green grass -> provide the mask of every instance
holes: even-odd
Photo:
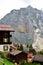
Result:
[[[4,59],[4,63],[7,65],[14,65],[14,64],[6,59]]]
[[[0,64],[1,65],[3,65],[1,61]]]
[[[14,65],[14,64],[6,59],[3,59],[3,61],[1,59],[0,61],[0,65],[3,65],[3,62],[6,64],[4,65]]]

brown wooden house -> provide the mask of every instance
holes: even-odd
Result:
[[[10,35],[10,32],[13,32],[14,30],[10,25],[0,24],[0,51],[8,51],[9,49],[9,45],[13,43],[11,42],[10,41],[10,37],[12,37],[12,35]]]
[[[8,60],[13,61],[19,63],[23,60],[27,60],[27,53],[23,52],[24,51],[14,50],[12,53],[11,51],[7,57]]]

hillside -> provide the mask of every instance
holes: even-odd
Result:
[[[34,30],[36,29],[40,29],[41,33],[40,32],[40,37],[42,37],[43,39],[43,12],[40,10],[36,10],[38,9],[33,8],[30,6],[26,7],[28,8],[22,8],[19,10],[15,10],[15,9],[11,11],[11,12],[6,15],[0,20],[0,24],[10,24],[15,30],[14,34],[13,32],[12,34],[13,38],[11,39],[13,42],[24,43],[30,44],[31,43],[34,41]]]

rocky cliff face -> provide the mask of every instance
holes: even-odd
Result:
[[[40,29],[41,33],[39,34],[43,35],[43,12],[39,10],[35,9],[30,6],[26,7],[28,8],[22,8],[19,10],[14,10],[16,9],[13,10],[2,18],[0,21],[1,24],[10,24],[15,30],[15,32],[11,34],[13,35],[12,41],[15,42],[21,43],[25,43],[29,44],[33,42],[34,38],[34,30],[38,28]],[[42,37],[43,37],[43,36],[42,35]]]

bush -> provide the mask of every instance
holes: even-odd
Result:
[[[6,56],[3,52],[1,55],[2,58],[6,58]]]
[[[29,52],[29,53],[33,53],[35,56],[36,52],[35,49],[31,49],[30,47]]]
[[[22,65],[41,65],[38,63],[26,62],[23,60],[21,64]]]
[[[23,60],[21,63],[21,65],[27,65],[26,61]]]
[[[43,51],[41,51],[39,52],[37,53],[43,55]]]

